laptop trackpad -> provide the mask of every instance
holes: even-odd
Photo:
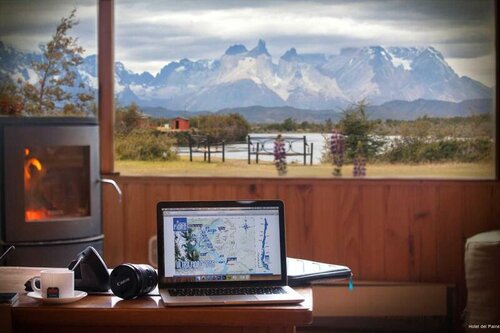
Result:
[[[222,295],[218,296],[210,296],[211,301],[225,301],[232,302],[232,301],[236,302],[253,301],[258,299],[256,296],[252,295]]]

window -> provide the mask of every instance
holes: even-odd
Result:
[[[97,110],[97,61],[96,24],[97,10],[96,1],[75,1],[69,2],[61,0],[47,1],[17,1],[9,0],[0,2],[0,116],[33,117],[63,116],[74,117],[95,117]]]
[[[493,178],[495,174],[495,92],[496,70],[494,1],[410,1],[400,2],[290,1],[242,2],[216,1],[124,1],[115,1],[116,44],[115,49],[115,92],[117,101],[115,139],[116,170],[124,174],[151,174],[200,176],[299,177],[324,177]],[[84,68],[82,73],[91,80],[97,80],[97,74]]]
[[[294,176],[486,178],[494,178],[495,70],[494,1],[317,2],[277,1],[255,2],[135,2],[119,1],[116,5],[116,94],[120,106],[117,119],[117,169],[123,173],[153,173],[220,176]],[[187,124],[182,128],[180,119],[185,119]]]

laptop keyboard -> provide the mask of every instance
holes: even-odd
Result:
[[[234,287],[230,288],[190,288],[168,289],[171,296],[207,296],[230,295],[254,295],[277,294],[285,294],[286,292],[283,288],[279,287],[247,287],[237,288]]]

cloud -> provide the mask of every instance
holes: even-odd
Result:
[[[452,38],[466,40],[477,37],[470,34],[462,34],[464,30],[474,29],[486,34],[491,27],[482,15],[476,14],[485,12],[469,8],[471,16],[438,16],[444,7],[452,7],[453,2],[447,1],[445,6],[439,2],[422,1],[425,6],[418,1],[381,1],[337,3],[337,2],[324,4],[318,3],[287,2],[279,1],[273,7],[268,0],[265,6],[221,8],[221,1],[217,1],[212,8],[189,7],[185,2],[181,2],[185,7],[179,10],[177,2],[170,8],[166,7],[167,2],[160,6],[140,6],[136,3],[132,9],[128,7],[127,2],[120,2],[117,8],[117,21],[118,29],[127,29],[127,25],[140,34],[142,28],[154,34],[164,33],[188,35],[194,37],[216,36],[221,39],[246,38],[250,36],[257,37],[264,34],[279,35],[286,37],[299,35],[320,36],[345,35],[355,39],[389,39],[421,42],[426,40]],[[420,10],[414,11],[408,4],[412,4]],[[405,4],[391,7],[387,4]],[[423,14],[435,13],[429,16]]]
[[[186,57],[194,60],[198,59],[217,58],[232,44],[243,43],[249,48],[253,47],[259,38],[265,39],[269,50],[274,57],[278,57],[291,47],[295,47],[299,53],[335,53],[344,47],[358,47],[370,45],[405,46],[434,46],[448,58],[473,60],[494,57],[494,19],[493,0],[472,1],[468,0],[331,0],[303,1],[269,0],[265,1],[245,0],[234,1],[224,0],[201,1],[197,0],[170,1],[160,0],[115,0],[116,45],[114,57],[136,71],[148,70],[154,73],[168,62]],[[17,43],[33,50],[40,41],[48,40],[59,19],[77,5],[80,24],[73,30],[89,53],[96,53],[96,1],[75,0],[71,1],[51,0],[39,2],[3,0],[0,4],[0,40]],[[474,71],[473,66],[468,66],[470,72]]]
[[[491,68],[495,68],[494,58],[490,56],[482,56],[484,57],[473,58],[475,59],[459,58],[448,58],[447,61],[449,63],[459,76],[468,76],[475,80],[477,80],[491,87],[495,86],[495,75]]]
[[[344,47],[374,45],[417,46],[435,46],[447,57],[472,59],[493,54],[493,28],[492,1],[437,1],[433,0],[403,1],[258,1],[163,1],[143,3],[124,0],[116,4],[117,50],[121,48],[127,49],[129,61],[138,63],[141,58],[159,63],[187,57],[194,59],[213,58],[219,57],[230,44],[242,43],[251,49],[259,38],[265,39],[272,54],[277,57],[291,47],[296,47],[299,52],[312,52],[335,53]]]
[[[13,45],[25,51],[37,51],[39,43],[45,43],[49,41],[62,17],[67,17],[75,7],[77,10],[77,17],[79,22],[70,33],[73,36],[78,36],[81,45],[86,49],[88,54],[97,52],[97,1],[81,0],[67,1],[59,0],[29,1],[25,0],[0,0],[0,40]]]

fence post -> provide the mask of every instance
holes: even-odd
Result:
[[[247,138],[248,154],[248,164],[251,164],[251,146],[250,135],[248,135]]]
[[[222,161],[225,162],[225,141],[222,141]]]
[[[306,136],[303,136],[303,165],[306,165],[307,153],[306,148],[307,144],[306,140]]]
[[[207,144],[208,148],[208,163],[211,163],[211,152],[210,143],[208,140]]]
[[[192,139],[191,135],[188,134],[189,148],[189,152],[190,162],[192,162]]]
[[[310,165],[313,165],[313,142],[311,142],[310,151]]]
[[[260,142],[257,142],[257,146],[256,157],[256,164],[260,163],[259,162],[259,156]]]

